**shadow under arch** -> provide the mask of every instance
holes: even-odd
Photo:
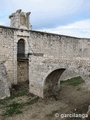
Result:
[[[60,88],[60,84],[59,80],[61,75],[66,69],[62,68],[61,69],[57,69],[53,71],[46,77],[44,85],[44,92],[43,90],[44,97],[52,95],[56,93],[57,92],[59,92]]]
[[[69,68],[59,68],[61,69],[56,69],[49,73],[46,78],[44,82],[43,95],[45,97],[49,97],[47,96],[53,95],[58,93],[60,89],[60,78],[62,74],[63,73],[65,73],[63,72]],[[79,76],[84,80],[88,88],[88,83],[87,80],[88,82],[87,75],[85,73],[87,72],[83,70],[85,69],[81,68],[82,69],[74,68],[70,69],[74,71],[79,75],[77,76]]]

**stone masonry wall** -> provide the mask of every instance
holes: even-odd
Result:
[[[30,34],[30,38],[29,43],[30,41],[29,45],[30,44],[33,51],[33,52],[38,53],[44,53],[44,56],[46,56],[50,58],[51,56],[51,59],[54,55],[54,58],[68,58],[70,59],[78,57],[76,58],[82,58],[86,59],[90,58],[90,48],[89,50],[90,46],[90,39],[85,39],[77,38],[66,36],[57,35],[39,32],[37,32],[31,31]]]
[[[36,91],[36,95],[43,96],[43,90],[45,82],[45,80],[48,75],[51,72],[57,69],[59,69],[66,68],[64,69],[68,70],[69,66],[71,71],[75,68],[79,69],[80,70],[76,70],[75,73],[78,71],[83,74],[84,72],[84,76],[86,73],[88,77],[86,78],[85,76],[86,81],[90,87],[89,81],[90,69],[90,39],[84,39],[66,36],[59,35],[47,33],[36,31],[12,28],[0,26],[0,62],[1,62],[5,65],[7,74],[9,78],[10,83],[13,84],[17,84],[18,80],[23,81],[26,79],[27,79],[26,74],[23,74],[23,78],[21,74],[22,73],[24,73],[24,70],[28,75],[27,65],[23,63],[18,64],[17,61],[17,46],[18,40],[22,39],[25,40],[25,55],[27,55],[27,57],[29,52],[29,77],[30,92],[33,92],[34,90],[34,95]],[[66,75],[64,71],[64,76]],[[73,76],[70,73],[71,77]],[[20,65],[21,67],[17,66]],[[70,68],[72,67],[73,69]]]
[[[29,45],[30,43],[32,55],[29,56],[29,76],[32,76],[30,77],[29,78],[30,85],[29,87],[31,92],[42,97],[43,97],[43,91],[45,83],[46,78],[49,74],[55,70],[59,69],[63,69],[62,68],[67,70],[68,69],[72,71],[74,71],[73,70],[83,78],[87,84],[90,90],[90,54],[90,39],[84,39],[66,36],[57,35],[53,34],[39,32],[33,31],[31,31],[30,34]],[[41,54],[43,55],[40,55]]]
[[[9,85],[10,87],[9,82],[8,76],[4,65],[4,64],[0,62],[0,99],[2,99],[6,97],[9,97],[10,96]]]
[[[17,64],[17,72],[18,70],[17,75],[17,82],[23,82],[29,80],[29,72],[28,74],[29,70],[28,67],[29,69],[28,62],[29,61],[18,61]]]
[[[13,83],[14,69],[13,60],[14,58],[13,57],[14,51],[13,53],[14,49],[13,51],[14,41],[14,30],[9,28],[0,27],[0,61],[3,62],[6,68],[6,69],[10,82]]]

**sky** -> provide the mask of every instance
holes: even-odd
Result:
[[[90,0],[0,0],[0,25],[9,26],[10,26],[10,22],[9,15],[11,15],[11,13],[13,13],[17,11],[15,10],[22,9],[23,12],[31,12],[30,18],[30,22],[32,25],[32,30],[35,30],[47,32],[54,33],[62,35],[66,35],[71,36],[83,38],[90,38]]]

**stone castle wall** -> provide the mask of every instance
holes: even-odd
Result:
[[[0,50],[0,61],[3,62],[6,68],[7,75],[9,76],[9,80],[11,84],[17,84],[18,82],[22,82],[28,79],[29,77],[30,85],[30,92],[35,91],[34,94],[43,96],[43,91],[45,80],[48,75],[51,72],[56,69],[63,68],[67,69],[70,66],[80,68],[84,67],[85,69],[88,68],[89,64],[90,52],[90,39],[84,39],[66,36],[59,35],[35,31],[20,29],[5,27],[1,26],[0,29],[0,43],[1,41]],[[17,61],[17,44],[20,39],[26,40],[25,41],[25,55],[28,57],[29,54],[29,65],[21,63]],[[67,71],[67,73],[64,72],[63,78],[66,77],[66,76],[68,72],[70,77],[71,77],[75,74],[70,73],[70,71]],[[36,92],[35,90],[36,88]]]
[[[83,60],[88,60],[90,57],[90,39],[82,39],[71,37],[58,35],[46,33],[34,31],[29,31],[22,29],[23,30],[17,29],[13,29],[5,27],[0,27],[0,43],[1,41],[0,50],[0,61],[2,61],[6,67],[7,72],[11,83],[15,83],[15,78],[17,84],[17,44],[19,39],[24,39],[25,41],[25,54],[27,55],[29,53],[42,53],[44,57],[48,59],[48,60],[53,59],[71,59],[69,60],[73,59],[73,60],[77,58],[78,59]]]
[[[29,80],[29,72],[28,74],[29,70],[29,66],[28,61],[18,61],[17,64],[17,72],[18,70],[17,75],[17,83],[27,81]]]
[[[2,99],[6,97],[9,97],[10,95],[10,93],[9,88],[10,84],[6,70],[6,69],[3,63],[0,62],[0,99]]]
[[[11,14],[9,17],[11,20],[10,24],[11,23],[10,27],[0,26],[0,63],[2,63],[5,68],[5,76],[8,76],[9,84],[9,88],[11,84],[18,84],[18,82],[22,82],[28,80],[29,78],[29,91],[41,97],[44,97],[44,93],[47,94],[47,92],[51,89],[52,91],[54,86],[58,84],[60,87],[60,80],[63,79],[63,80],[80,75],[85,81],[88,86],[89,90],[90,88],[90,39],[78,38],[68,36],[60,35],[49,33],[37,31],[33,31],[29,19],[30,12],[25,13],[21,10],[17,10],[16,12]],[[20,53],[18,58],[18,55],[17,57],[19,39],[20,40],[24,40],[23,41],[25,48],[22,48],[24,52],[24,54],[23,58],[20,58]],[[3,79],[2,78],[1,84],[5,86],[6,85],[3,81]],[[0,71],[1,75],[3,73],[1,68],[0,67]],[[0,89],[0,95],[2,95],[2,89]]]
[[[13,48],[14,44],[14,31],[13,30],[8,28],[0,27],[0,61],[3,62],[6,68],[7,73],[9,77],[11,83],[13,83],[12,79],[13,81],[14,71],[14,65],[13,61],[14,57],[13,58],[14,50]]]
[[[31,31],[30,33],[30,37],[29,41],[33,50],[33,52],[38,53],[44,53],[44,57],[46,54],[46,56],[50,58],[50,57],[59,58],[64,58],[62,57],[66,58],[65,57],[70,59],[78,57],[76,58],[82,58],[86,59],[90,58],[90,48],[89,50],[90,46],[90,39],[78,38],[66,36],[51,34],[46,33],[38,32]]]
[[[67,73],[68,73],[69,73],[72,78],[72,72],[70,73],[70,71],[74,71],[75,74],[76,72],[76,75],[80,75],[83,78],[90,88],[90,70],[89,72],[90,66],[90,59],[89,61],[90,55],[90,39],[84,39],[66,36],[52,34],[39,32],[33,31],[31,31],[30,34],[29,44],[30,44],[32,50],[30,51],[33,53],[30,57],[29,55],[29,72],[30,80],[29,78],[30,84],[30,92],[31,92],[42,97],[43,97],[44,87],[46,79],[50,73],[51,73],[55,70],[61,69],[67,70],[67,69],[69,70],[66,74],[64,71],[63,73],[66,78]],[[56,74],[60,77],[61,74],[60,71],[56,73],[56,72],[53,74],[51,74],[52,76],[50,81],[55,81],[54,80],[56,75],[53,75]],[[50,83],[53,84],[52,82]],[[56,81],[58,81],[57,79]],[[56,82],[55,84],[57,84]]]

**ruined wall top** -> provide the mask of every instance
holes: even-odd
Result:
[[[9,16],[10,20],[11,18],[10,27],[16,28],[27,29],[31,30],[32,28],[32,27],[29,21],[29,16],[31,12],[26,12],[28,13],[22,12],[21,8],[20,10],[18,10],[14,13],[13,13]]]

